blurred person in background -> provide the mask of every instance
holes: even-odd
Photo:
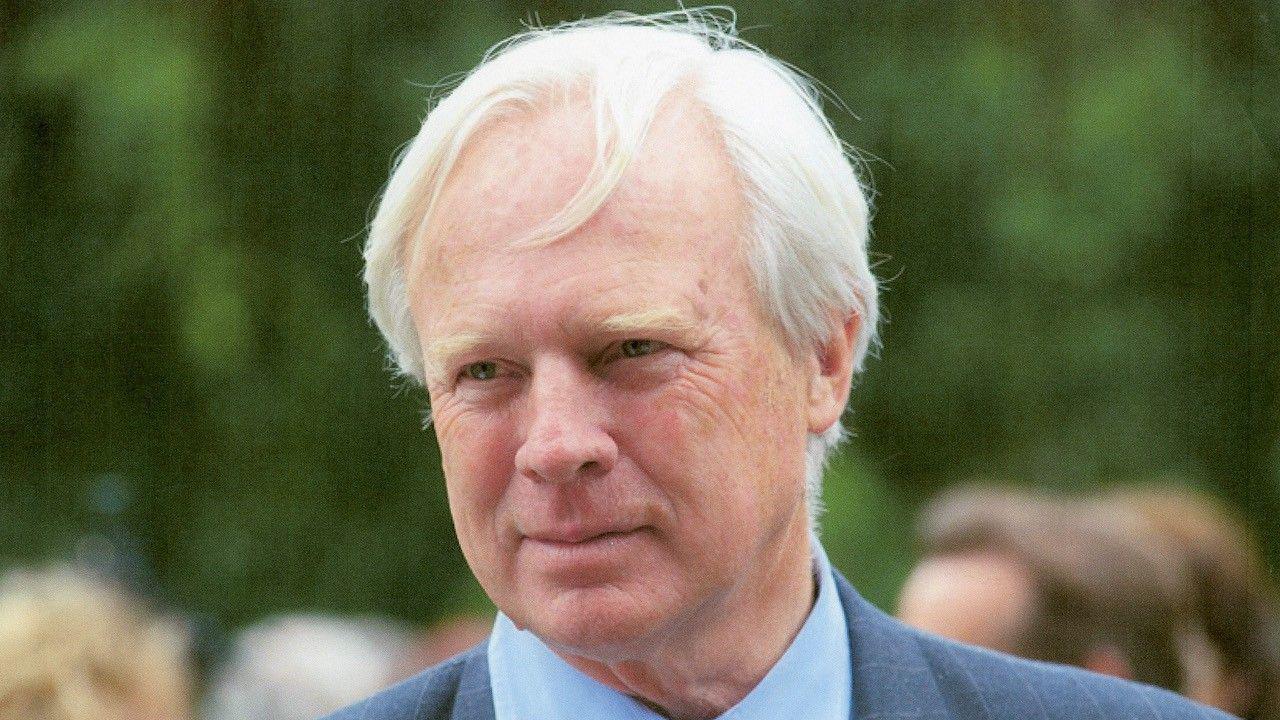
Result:
[[[1242,517],[1211,496],[1181,487],[1149,486],[1114,491],[1097,502],[1102,505],[1130,509],[1143,517],[1168,542],[1169,564],[1181,564],[1190,571],[1188,604],[1203,635],[1189,640],[1182,649],[1187,675],[1184,691],[1191,698],[1251,720],[1280,720],[1280,616],[1275,589],[1264,566],[1260,549]]]
[[[962,641],[1034,659],[1080,666],[1099,673],[1132,679],[1177,691],[1185,686],[1180,644],[1192,628],[1188,598],[1189,577],[1180,564],[1167,562],[1166,543],[1139,519],[1109,507],[1088,507],[1080,501],[1017,490],[969,487],[946,492],[925,508],[916,527],[924,556],[911,573],[900,595],[898,614],[906,623]]]
[[[187,634],[179,623],[157,615],[113,583],[85,571],[68,567],[48,570],[15,570],[0,580],[0,720],[181,720],[190,717],[191,680]]]
[[[228,658],[214,674],[204,704],[203,720],[310,720],[364,697],[403,677],[403,660],[410,647],[403,631],[384,621],[307,615],[293,615],[271,618],[246,629],[238,636]]]

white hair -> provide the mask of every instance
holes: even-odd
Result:
[[[399,668],[408,651],[408,638],[397,628],[379,619],[355,619],[308,615],[291,615],[268,619],[245,630],[237,639],[232,654],[214,676],[205,701],[203,716],[209,720],[248,720],[267,717],[276,720],[308,720],[330,713],[379,691],[398,678]]]
[[[642,142],[661,100],[680,85],[714,118],[744,187],[752,217],[745,250],[762,305],[792,350],[812,349],[828,341],[846,319],[858,316],[853,368],[859,372],[876,335],[877,287],[867,256],[869,212],[867,195],[853,168],[853,158],[822,112],[820,91],[800,73],[737,37],[733,20],[706,10],[682,10],[649,17],[620,13],[522,32],[492,47],[481,63],[429,112],[419,132],[400,157],[373,220],[365,254],[370,315],[389,342],[391,358],[403,375],[423,383],[424,364],[408,301],[406,267],[434,213],[451,168],[475,130],[498,113],[586,88],[594,116],[597,143],[594,164],[578,193],[544,225],[513,241],[528,245],[553,242],[589,219],[608,198]],[[829,430],[809,436],[806,458],[806,487],[812,519],[817,518],[823,463],[845,434],[838,420]]]

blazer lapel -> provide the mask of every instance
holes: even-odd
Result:
[[[450,715],[451,720],[495,720],[495,711],[489,673],[486,642],[478,651],[471,654],[464,663],[461,673],[452,711]]]
[[[852,660],[854,718],[870,720],[910,719],[917,720],[931,719],[942,720],[951,717],[934,677],[934,672],[911,631],[873,606],[859,595],[839,572],[835,572],[836,585],[846,616]]]

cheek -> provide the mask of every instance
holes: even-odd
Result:
[[[689,369],[673,388],[673,397],[664,401],[687,433],[713,439],[721,450],[731,447],[736,454],[757,455],[791,450],[797,434],[803,438],[802,398],[795,379],[778,360],[763,352],[751,353],[729,366],[706,365]]]
[[[759,399],[762,388],[750,373],[721,373],[709,367],[687,370],[677,381],[631,405],[617,425],[623,446],[633,448],[634,458],[646,475],[670,501],[683,522],[716,524],[748,520],[762,498],[749,478],[776,476],[780,429],[771,410]]]
[[[450,418],[442,418],[437,427],[450,510],[459,545],[472,571],[491,597],[502,597],[512,569],[510,549],[504,538],[504,528],[510,527],[509,514],[504,509],[514,466],[515,435],[502,419],[490,415],[469,413]]]
[[[662,404],[668,408],[661,416],[670,436],[665,440],[673,447],[683,447],[691,455],[684,462],[699,467],[716,481],[714,486],[702,488],[707,493],[715,493],[711,500],[738,506],[745,515],[769,514],[785,498],[802,497],[807,427],[803,413],[803,395],[793,374],[787,373],[787,365],[761,352],[739,365],[743,370],[691,375],[677,397]]]
[[[462,412],[445,414],[437,419],[436,428],[450,507],[459,537],[486,533],[491,531],[514,470],[514,458],[517,447],[515,431],[502,413],[480,413]]]

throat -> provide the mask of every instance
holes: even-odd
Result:
[[[660,643],[648,648],[644,655],[623,660],[597,660],[564,652],[558,652],[565,661],[589,677],[630,697],[668,720],[707,720],[718,717],[739,703],[757,687],[790,647],[816,603],[820,587],[810,562],[798,579],[785,603],[773,606],[774,613],[740,615],[731,627],[692,629],[677,642]]]

